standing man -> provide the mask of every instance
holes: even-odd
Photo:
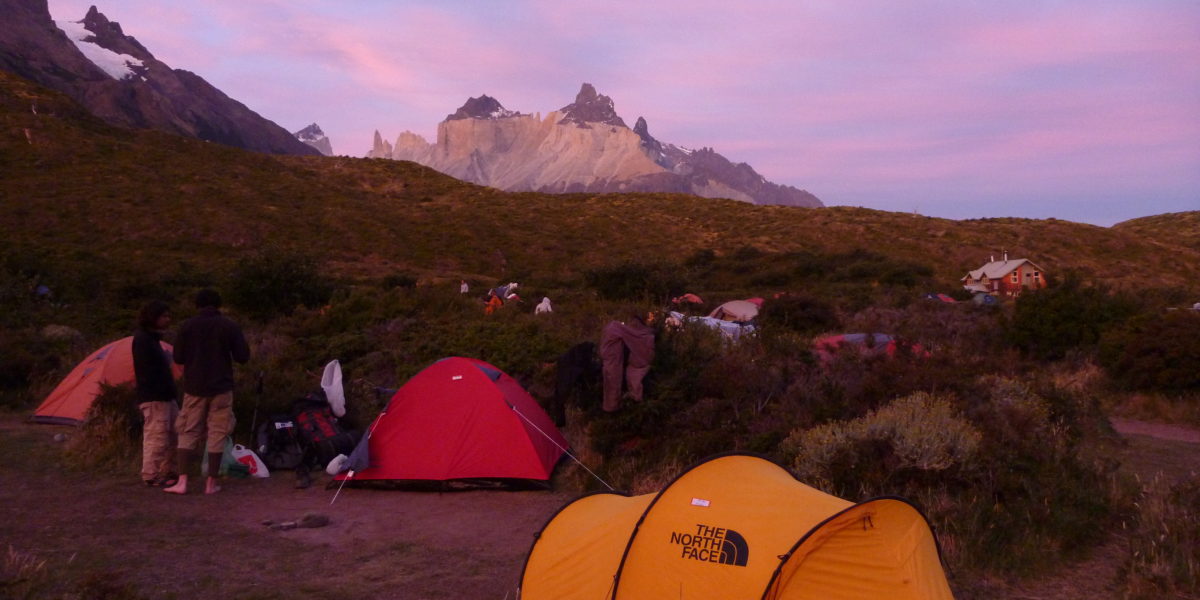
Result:
[[[603,330],[599,350],[602,362],[603,388],[603,411],[613,412],[619,409],[621,400],[622,378],[628,389],[627,397],[639,403],[643,398],[643,379],[649,370],[654,357],[655,334],[653,328],[646,323],[650,320],[645,313],[634,310],[626,322],[614,321],[607,324]]]
[[[208,475],[205,494],[217,493],[220,489],[216,481],[222,457],[225,438],[231,434],[234,423],[232,407],[232,392],[234,385],[232,362],[247,363],[250,353],[242,331],[238,325],[220,313],[221,299],[216,290],[204,289],[196,293],[195,304],[200,313],[181,325],[174,350],[174,362],[184,366],[183,386],[184,403],[176,423],[179,439],[177,454],[178,482],[163,491],[179,494],[187,493],[187,466],[206,429],[208,446]]]
[[[143,447],[142,478],[146,484],[153,487],[170,486],[177,482],[172,451],[177,446],[174,422],[179,412],[176,383],[171,368],[171,359],[162,345],[163,334],[171,322],[168,304],[160,300],[153,300],[140,310],[137,329],[133,335],[132,350],[137,399],[143,419]]]

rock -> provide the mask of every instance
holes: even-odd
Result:
[[[329,516],[317,513],[308,513],[301,518],[297,524],[298,527],[305,528],[316,528],[328,526],[330,522]]]
[[[67,441],[67,436],[62,433],[56,433],[53,437],[53,441],[60,443]]]
[[[279,531],[295,529],[297,527],[297,523],[293,521],[286,521],[284,522],[274,523],[268,527],[273,530]]]

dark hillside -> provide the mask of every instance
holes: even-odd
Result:
[[[859,249],[931,268],[939,289],[954,288],[961,274],[1006,249],[1011,256],[1033,258],[1053,277],[1070,269],[1115,285],[1196,286],[1200,278],[1200,249],[1176,246],[1120,227],[1109,229],[1057,220],[989,219],[958,221],[848,207],[809,209],[757,206],[671,194],[569,195],[506,193],[459,182],[412,163],[363,159],[269,156],[150,131],[133,131],[106,126],[62,96],[12,75],[0,73],[0,189],[4,252],[31,252],[103,262],[116,271],[149,272],[176,269],[180,261],[219,267],[264,244],[314,253],[340,275],[378,277],[402,268],[426,278],[470,276],[541,278],[575,282],[584,269],[630,260],[678,262],[704,248],[723,256],[749,245],[766,254],[799,251],[844,253]]]

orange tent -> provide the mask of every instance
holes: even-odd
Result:
[[[583,497],[563,507],[547,524],[533,544],[522,575],[520,597],[524,600],[608,599],[613,600],[651,598],[804,600],[841,599],[952,600],[934,535],[920,511],[900,498],[879,498],[856,504],[824,493],[797,481],[788,471],[765,459],[742,454],[716,456],[693,466],[658,493],[636,496],[602,493]]]
[[[78,425],[83,423],[96,396],[100,393],[102,384],[113,386],[134,383],[134,373],[132,351],[132,337],[126,337],[110,343],[93,353],[75,367],[49,395],[37,409],[32,417],[33,421],[42,423]],[[162,341],[164,352],[172,352],[172,346]],[[181,368],[174,366],[176,376],[181,375]]]

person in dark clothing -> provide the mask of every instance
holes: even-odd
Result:
[[[163,491],[180,494],[187,493],[186,467],[201,438],[205,436],[208,444],[208,476],[205,489],[206,494],[216,493],[220,489],[216,481],[222,457],[225,438],[232,433],[234,422],[232,407],[233,362],[245,363],[249,360],[250,352],[241,329],[237,324],[220,313],[221,298],[215,290],[205,289],[197,293],[195,303],[200,312],[181,326],[174,349],[174,362],[184,366],[183,384],[184,400],[176,425],[179,436],[177,459],[179,482]]]
[[[566,423],[565,407],[574,389],[590,380],[594,381],[596,368],[594,364],[594,358],[596,345],[592,342],[583,342],[572,347],[556,359],[556,382],[554,394],[550,404],[550,414],[554,419],[556,427],[564,427]]]
[[[647,317],[642,313],[634,311],[626,322],[614,321],[607,324],[603,330],[599,350],[603,366],[603,411],[613,412],[619,409],[621,400],[622,376],[628,389],[627,396],[634,401],[640,402],[643,398],[643,389],[642,382],[649,369],[654,357],[655,332],[647,323]]]
[[[139,313],[138,326],[133,336],[132,347],[136,394],[143,420],[143,458],[141,475],[146,484],[154,487],[175,485],[177,479],[171,454],[177,443],[174,422],[179,412],[176,385],[169,358],[161,343],[164,333],[171,321],[168,304],[156,299],[143,307]]]

